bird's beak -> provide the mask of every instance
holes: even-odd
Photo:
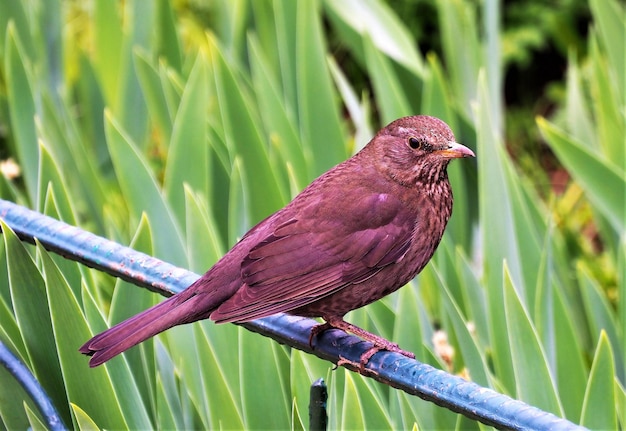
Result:
[[[440,150],[436,151],[436,153],[446,158],[450,158],[450,159],[454,158],[475,157],[475,155],[473,151],[467,147],[461,144],[454,142],[449,142],[448,147]]]

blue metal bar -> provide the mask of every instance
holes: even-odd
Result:
[[[53,431],[67,430],[59,414],[44,390],[27,367],[0,341],[0,363],[18,382],[30,397],[36,406],[48,428]]]
[[[500,429],[525,430],[578,430],[583,428],[557,416],[424,364],[396,353],[381,351],[372,357],[361,374],[464,415]],[[0,217],[23,240],[33,243],[36,238],[47,249],[140,286],[168,296],[183,289],[197,279],[198,275],[171,265],[10,202],[0,200]],[[362,355],[372,344],[338,330],[327,331],[317,336],[314,349],[309,344],[309,335],[312,327],[318,324],[315,320],[283,314],[278,314],[266,318],[240,324],[247,329],[269,337],[276,341],[336,363],[342,359],[358,364]]]

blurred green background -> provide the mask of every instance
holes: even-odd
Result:
[[[197,272],[205,272],[250,226],[279,208],[317,176],[363,147],[378,128],[401,115],[428,114],[444,119],[460,141],[477,152],[477,160],[452,163],[449,171],[455,194],[454,215],[434,260],[413,282],[391,296],[348,315],[346,319],[414,351],[418,359],[594,429],[623,429],[626,422],[626,79],[626,13],[622,0],[483,0],[303,0],[123,1],[0,0],[0,196]],[[89,336],[159,301],[155,295],[20,242],[4,225],[0,264],[0,339],[25,362],[47,391],[69,427],[84,429],[306,429],[309,384],[321,376],[328,382],[331,429],[478,429],[487,427],[436,406],[285,347],[234,326],[202,322],[170,330],[94,371],[76,350]],[[3,368],[0,372],[0,416],[3,429],[43,428],[40,417],[18,385]]]

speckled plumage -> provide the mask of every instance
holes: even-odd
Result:
[[[345,313],[375,301],[403,286],[424,268],[437,248],[452,211],[452,193],[445,169],[452,158],[474,156],[470,150],[454,141],[454,136],[447,125],[433,116],[402,117],[381,130],[363,150],[318,178],[285,207],[261,222],[247,233],[235,246],[200,279],[184,291],[92,338],[79,351],[92,356],[90,366],[96,366],[140,342],[175,325],[210,318],[218,323],[247,321],[281,312],[312,317],[321,317],[333,327],[349,330],[373,342],[377,348],[385,348],[408,354],[380,337],[355,328],[343,321]]]

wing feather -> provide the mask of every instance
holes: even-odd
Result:
[[[250,249],[241,266],[243,286],[211,314],[211,319],[221,322],[251,320],[279,312],[286,312],[313,302],[340,290],[351,284],[359,283],[373,276],[384,267],[401,259],[409,248],[416,220],[401,202],[389,195],[378,194],[365,199],[351,201],[343,211],[313,211],[295,216],[277,226],[272,232]]]

